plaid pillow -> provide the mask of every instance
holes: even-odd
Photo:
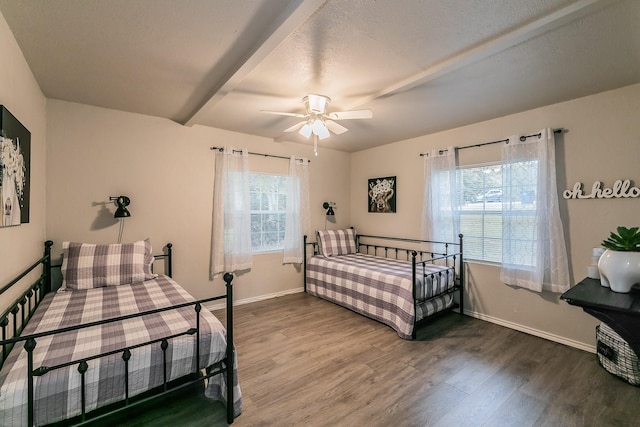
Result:
[[[105,244],[101,245],[84,243],[63,242],[63,259],[62,270],[63,280],[62,289],[87,289],[136,283],[156,277],[151,271],[151,266],[154,260],[149,239],[126,244]]]
[[[319,246],[319,253],[326,257],[340,255],[352,254],[357,252],[356,241],[356,230],[351,228],[350,229],[317,231],[317,239]]]

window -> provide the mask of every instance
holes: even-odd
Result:
[[[460,231],[464,236],[466,258],[499,263],[502,262],[503,210],[508,210],[510,216],[517,219],[510,238],[517,240],[521,250],[527,259],[521,260],[522,265],[535,265],[535,249],[536,229],[535,214],[536,210],[535,195],[537,176],[537,161],[517,162],[511,165],[493,164],[458,168],[459,208]],[[512,183],[506,187],[507,191],[503,195],[503,174],[510,174],[508,182]]]
[[[252,253],[282,250],[285,231],[287,180],[288,176],[268,174],[250,173],[250,180],[251,231]]]

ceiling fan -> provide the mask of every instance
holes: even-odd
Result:
[[[293,113],[264,110],[260,111],[264,113],[295,117],[303,119],[302,121],[284,130],[284,132],[292,132],[297,131],[307,139],[313,134],[315,139],[324,139],[330,136],[330,131],[336,134],[341,134],[347,131],[348,129],[336,122],[340,120],[365,119],[374,117],[370,109],[335,112],[327,112],[326,107],[330,102],[330,98],[323,95],[309,94],[303,98],[306,113]]]

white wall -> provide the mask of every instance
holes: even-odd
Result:
[[[513,134],[534,133],[543,128],[563,128],[567,131],[556,139],[559,194],[579,180],[590,188],[594,181],[602,181],[610,187],[616,179],[630,179],[640,186],[640,119],[640,84],[632,86],[500,118],[493,120],[354,153],[351,160],[351,187],[352,221],[361,232],[412,237],[420,236],[420,222],[423,186],[423,161],[419,154],[434,148],[469,145],[502,139]],[[598,322],[590,316],[560,300],[557,294],[532,292],[503,285],[499,280],[499,267],[469,262],[466,311],[479,317],[579,347],[593,350],[595,343],[594,327]],[[591,252],[617,225],[640,226],[640,199],[584,200],[565,200],[561,198],[561,207],[570,258],[573,284],[586,277],[586,264],[591,260]],[[366,187],[368,178],[397,175],[397,214],[375,214],[366,212]],[[499,159],[499,149],[494,145],[460,151],[460,163],[480,163]]]
[[[119,225],[113,219],[114,205],[108,202],[109,196],[126,195],[131,199],[130,218],[125,219],[123,243],[149,237],[158,251],[167,242],[172,242],[174,249],[174,278],[197,298],[204,298],[222,292],[223,282],[219,277],[213,283],[208,280],[210,252],[214,165],[215,156],[209,147],[227,145],[255,152],[286,156],[295,155],[310,158],[310,189],[313,230],[325,227],[325,218],[321,203],[327,199],[338,203],[336,228],[349,225],[349,187],[343,184],[349,180],[349,154],[323,148],[315,158],[311,146],[288,143],[276,143],[269,139],[199,126],[185,127],[169,120],[50,99],[47,106],[48,176],[49,188],[46,196],[50,207],[47,222],[48,237],[55,241],[54,253],[59,255],[62,240],[111,244],[117,241]],[[302,289],[302,272],[291,265],[282,266],[282,252],[254,255],[254,266],[250,273],[239,276],[234,282],[235,300],[244,300],[271,294]],[[255,171],[288,174],[288,160],[250,155],[250,168]]]
[[[5,284],[30,265],[42,255],[45,232],[45,215],[46,211],[45,198],[46,185],[45,176],[46,172],[45,153],[46,101],[29,68],[3,16],[0,14],[0,79],[0,104],[6,107],[31,133],[30,196],[30,223],[17,226],[0,228],[0,283]],[[0,297],[0,308],[4,307],[14,300],[18,292],[9,292]]]

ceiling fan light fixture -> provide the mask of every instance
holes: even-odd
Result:
[[[312,126],[313,132],[317,135],[321,135],[319,134],[324,131],[321,130],[326,127],[325,126],[321,119],[317,119],[317,118],[313,121]]]
[[[330,133],[324,122],[320,119],[316,119],[313,123],[312,128],[314,134],[318,136],[321,140],[329,137]]]
[[[312,125],[308,123],[307,123],[299,130],[299,134],[300,134],[306,138],[308,138],[311,136],[313,129]]]
[[[308,139],[313,135],[315,145],[318,139],[322,140],[330,137],[332,133],[339,135],[347,131],[347,128],[337,123],[336,121],[371,118],[373,115],[371,110],[356,110],[332,112],[327,112],[326,109],[331,100],[328,96],[313,94],[308,94],[302,98],[305,105],[305,113],[299,113],[283,112],[268,110],[261,110],[261,112],[271,114],[294,117],[297,117],[303,120],[285,129],[284,132],[296,132]]]

